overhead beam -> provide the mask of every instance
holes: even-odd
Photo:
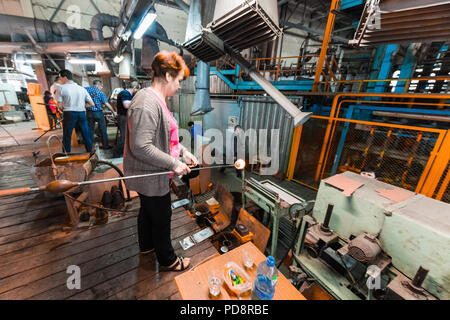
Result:
[[[54,20],[52,19],[54,19],[56,15],[59,11],[66,0],[61,0],[57,7],[52,15],[49,20],[50,22]]]
[[[174,1],[178,6],[180,8],[187,14],[189,14],[189,6],[182,0],[174,0]]]
[[[172,8],[184,11],[185,13],[186,11],[184,10],[185,8],[180,7],[178,4],[173,1],[170,1],[156,0],[156,4]],[[186,5],[187,7],[187,4]]]

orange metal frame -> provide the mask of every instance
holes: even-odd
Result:
[[[423,194],[427,196],[432,197],[435,192],[441,178],[447,167],[450,160],[450,130],[438,129],[432,129],[420,127],[381,123],[366,121],[339,118],[340,105],[345,102],[358,102],[358,100],[344,100],[339,102],[340,97],[370,97],[393,98],[426,99],[439,99],[442,101],[448,100],[450,96],[439,94],[411,94],[377,93],[343,93],[335,96],[329,117],[321,116],[312,116],[312,118],[328,120],[328,122],[316,172],[315,180],[318,181],[324,174],[326,159],[328,158],[331,145],[331,138],[334,134],[337,121],[363,124],[377,126],[406,129],[420,131],[434,132],[439,134],[438,138],[417,186],[415,192]],[[293,177],[301,135],[301,126],[294,131],[294,135],[287,175],[287,179],[296,181]],[[364,103],[385,104],[406,104],[429,105],[439,105],[430,103],[407,101],[409,102],[381,101],[359,101]],[[450,180],[450,173],[447,174],[436,195],[436,199],[440,200],[447,189]]]
[[[418,105],[423,105],[436,106],[436,104],[428,103],[416,103],[406,102],[384,101],[365,101],[364,99],[363,103],[366,104],[366,103],[371,104],[404,104],[409,105],[413,104]],[[335,115],[336,113],[336,119],[338,119],[340,111],[341,105],[346,102],[362,102],[359,100],[343,100],[339,102]],[[406,126],[405,129],[417,130],[424,131],[433,132],[433,130],[440,130],[438,129],[429,129],[420,127],[416,127]],[[331,144],[329,144],[326,151],[324,162],[325,164],[328,160],[329,152],[331,148]],[[325,166],[323,166],[320,175],[320,179],[323,179],[324,172],[325,168]],[[334,123],[331,133],[331,138],[332,136],[333,138],[336,126]],[[450,106],[450,104],[444,104],[444,106]],[[393,127],[395,126],[389,125],[386,127]],[[415,128],[417,129],[412,129]]]
[[[319,180],[326,153],[331,135],[331,133],[334,128],[334,124],[336,119],[336,114],[337,104],[340,98],[345,96],[350,97],[373,97],[396,98],[409,98],[432,99],[449,99],[449,95],[435,94],[406,94],[384,93],[343,93],[335,96],[332,105],[330,113],[330,117],[324,117],[328,119],[328,123],[325,135],[318,166],[316,173],[315,180]],[[409,126],[404,126],[403,128],[407,128]]]

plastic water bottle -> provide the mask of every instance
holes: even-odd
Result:
[[[266,260],[260,263],[257,268],[257,274],[254,282],[254,286],[252,292],[252,300],[272,300],[275,292],[275,286],[277,282],[278,276],[278,271],[275,265],[275,260],[273,256],[268,256]]]

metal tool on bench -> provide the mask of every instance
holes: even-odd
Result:
[[[164,172],[158,172],[146,174],[130,176],[119,177],[106,179],[86,181],[77,182],[66,180],[56,180],[51,182],[46,185],[38,187],[31,187],[12,189],[4,190],[0,191],[0,197],[4,196],[24,194],[27,193],[41,191],[48,191],[54,193],[61,193],[69,190],[74,187],[93,184],[100,183],[131,179],[163,175],[174,173],[173,171],[166,171]],[[191,169],[191,171],[202,170],[235,166],[237,168],[235,164],[231,165],[222,165],[206,167],[203,167]]]

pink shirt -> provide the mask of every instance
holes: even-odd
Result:
[[[149,88],[149,89],[157,99],[163,108],[170,122],[170,156],[176,159],[178,159],[180,152],[179,144],[178,125],[176,119],[173,117],[168,108],[166,104],[152,88]],[[172,177],[172,174],[169,176]]]

